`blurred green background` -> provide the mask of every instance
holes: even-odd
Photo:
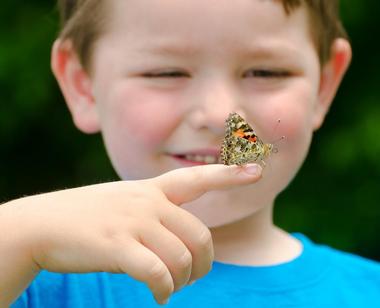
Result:
[[[374,259],[380,260],[380,247],[378,239],[380,219],[380,80],[379,25],[375,14],[380,11],[380,2],[374,1],[347,0],[342,2],[343,19],[352,41],[354,55],[353,62],[322,129],[316,133],[310,154],[298,176],[286,191],[278,198],[275,219],[278,224],[290,231],[304,232],[317,242],[321,242]],[[117,179],[108,160],[99,135],[84,135],[75,129],[49,68],[50,48],[58,29],[58,20],[54,1],[40,0],[17,1],[2,0],[0,7],[0,203],[20,196]]]

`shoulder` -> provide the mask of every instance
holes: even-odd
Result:
[[[380,263],[374,260],[369,259],[352,253],[341,251],[334,248],[329,247],[325,247],[326,253],[330,254],[334,265],[337,270],[344,271],[348,275],[356,276],[358,278],[362,277],[367,279],[372,277],[380,282]]]
[[[362,287],[373,287],[380,293],[380,263],[376,261],[351,253],[339,250],[335,248],[326,245],[316,244],[303,235],[297,235],[298,238],[316,255],[320,262],[324,263],[324,266],[328,271],[330,278],[342,284],[355,285]]]
[[[347,298],[349,298],[354,302],[368,303],[361,307],[372,307],[373,303],[379,301],[380,297],[380,263],[354,254],[337,250],[333,248],[325,248],[331,255],[331,265],[330,269],[332,286],[333,284],[335,288],[340,288],[345,293]]]

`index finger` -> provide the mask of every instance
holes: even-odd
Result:
[[[206,165],[176,169],[159,176],[153,179],[169,200],[175,204],[179,205],[196,199],[208,191],[224,189],[241,185],[254,183],[260,179],[262,170],[261,166],[257,164],[248,164],[243,166],[215,164]]]

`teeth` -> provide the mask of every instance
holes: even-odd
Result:
[[[216,163],[216,157],[212,156],[205,156],[204,159],[205,162],[209,164]]]
[[[205,163],[210,164],[217,163],[218,160],[217,157],[210,155],[199,155],[187,154],[189,155],[185,155],[185,159],[192,161]]]

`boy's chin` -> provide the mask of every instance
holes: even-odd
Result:
[[[261,208],[256,206],[250,202],[234,202],[228,197],[225,199],[219,190],[214,192],[209,192],[195,201],[181,205],[181,207],[197,217],[209,228],[215,228],[231,224],[253,215],[261,210]],[[230,202],[227,200],[230,199]]]

